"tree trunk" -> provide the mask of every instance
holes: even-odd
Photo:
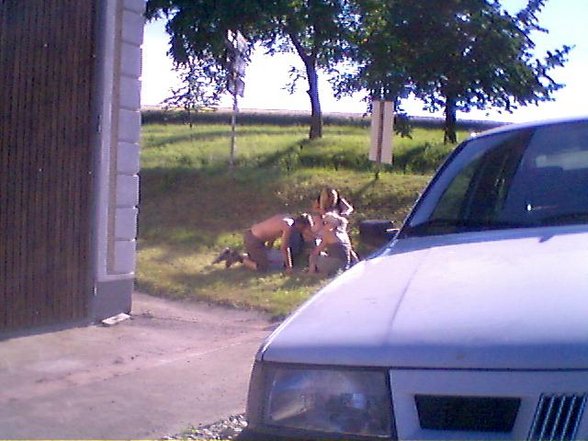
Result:
[[[309,139],[316,139],[322,137],[322,128],[323,124],[322,113],[319,96],[318,81],[318,77],[316,67],[312,61],[308,60],[305,64],[309,88],[307,92],[308,93],[311,105],[311,119],[310,124]]]
[[[308,93],[311,105],[311,118],[309,135],[309,139],[316,139],[322,137],[322,128],[323,124],[322,113],[319,96],[317,67],[316,64],[316,51],[312,51],[309,55],[305,50],[300,41],[293,32],[288,32],[291,41],[304,64],[309,88],[307,92]]]
[[[444,144],[453,143],[457,143],[456,126],[456,99],[452,96],[446,96],[445,113],[444,136]]]

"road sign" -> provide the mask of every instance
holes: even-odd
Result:
[[[230,74],[227,81],[227,89],[231,95],[238,95],[242,97],[244,96],[244,89],[245,85],[244,80],[240,77],[233,75],[235,74]]]
[[[249,44],[246,38],[238,31],[229,31],[227,33],[226,45],[228,50],[228,66],[229,74],[227,88],[232,95],[244,96],[244,79],[246,67],[249,61]]]

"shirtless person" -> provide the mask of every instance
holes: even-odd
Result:
[[[280,259],[272,252],[274,242],[280,238],[280,247],[281,261],[286,272],[291,272],[292,268],[293,251],[297,252],[302,245],[301,240],[301,233],[310,228],[312,220],[309,215],[303,214],[294,219],[291,215],[278,214],[254,225],[244,233],[244,243],[247,254],[243,256],[243,264],[250,269],[261,271],[267,271],[270,267],[272,263],[280,262]]]
[[[296,218],[285,214],[278,214],[254,225],[244,233],[244,242],[246,254],[241,254],[234,250],[227,248],[211,263],[215,264],[224,261],[227,268],[236,262],[243,263],[247,268],[262,271],[266,271],[271,268],[283,268],[290,273],[292,269],[293,257],[300,252],[303,246],[303,233],[310,230],[312,223],[312,217],[307,214],[302,214]],[[273,243],[280,238],[280,250],[273,248]]]

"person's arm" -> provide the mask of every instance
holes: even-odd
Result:
[[[312,223],[311,230],[312,232],[315,236],[319,234],[321,229],[323,228],[323,220],[321,215],[319,214],[313,214],[312,217]]]
[[[291,251],[289,244],[292,227],[289,226],[283,230],[281,238],[281,244],[280,249],[283,255],[284,263],[285,268],[288,273],[292,271],[292,265],[293,267]]]
[[[339,198],[340,210],[340,215],[345,216],[349,216],[354,210],[353,206],[347,201],[343,198],[341,197]]]

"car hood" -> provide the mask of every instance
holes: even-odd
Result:
[[[378,366],[405,368],[512,369],[588,369],[588,233],[586,228],[572,228],[476,233],[399,240],[382,256],[362,262],[336,279],[320,291],[279,327],[268,339],[259,353],[267,361],[329,365]]]

